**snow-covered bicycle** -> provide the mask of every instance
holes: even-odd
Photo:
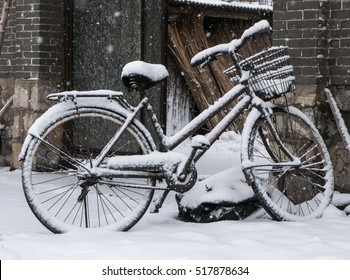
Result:
[[[23,186],[25,195],[30,207],[40,222],[53,232],[62,233],[77,229],[104,230],[126,231],[137,223],[149,207],[155,190],[165,191],[154,207],[159,208],[169,191],[186,192],[194,186],[197,180],[196,163],[210,147],[241,113],[250,110],[243,129],[241,151],[242,169],[261,204],[274,219],[300,221],[320,216],[331,200],[333,189],[333,170],[329,154],[322,138],[312,122],[301,112],[295,108],[286,106],[277,106],[268,101],[283,96],[294,88],[293,68],[290,64],[286,47],[273,47],[247,58],[240,56],[237,51],[250,37],[271,31],[268,22],[263,20],[246,30],[239,39],[204,50],[191,60],[192,66],[205,65],[224,53],[231,55],[235,64],[224,72],[238,83],[221,98],[200,114],[173,136],[165,135],[146,97],[135,107],[128,105],[121,92],[102,90],[83,92],[74,91],[51,94],[48,99],[60,101],[38,119],[30,129],[21,153]],[[129,63],[124,67],[122,76],[124,84],[135,90],[145,90],[165,79],[168,73],[165,67],[138,61]],[[195,135],[208,119],[221,111],[226,112],[226,116],[206,135]],[[156,137],[152,135],[136,117],[143,108],[148,113],[156,131]],[[188,138],[192,138],[191,151],[187,155],[173,150]],[[230,111],[225,110],[234,100],[238,101]]]

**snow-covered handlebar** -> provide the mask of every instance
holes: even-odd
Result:
[[[261,20],[249,28],[244,31],[242,35],[239,39],[235,39],[228,43],[224,44],[220,44],[210,48],[204,50],[195,55],[191,60],[191,66],[195,67],[201,65],[202,68],[209,63],[214,60],[219,56],[223,54],[234,53],[248,41],[252,37],[260,34],[267,33],[271,32],[271,28],[269,22],[266,20]]]

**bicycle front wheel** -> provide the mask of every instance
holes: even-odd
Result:
[[[280,108],[275,107],[270,118],[273,128],[268,124],[268,119],[262,116],[257,110],[251,113],[247,120],[248,124],[243,132],[242,153],[242,163],[245,175],[265,210],[276,220],[301,221],[322,216],[323,211],[329,204],[332,197],[334,184],[333,179],[333,170],[329,154],[325,144],[317,129],[305,115],[294,107]]]
[[[146,211],[152,199],[154,191],[152,187],[155,183],[153,179],[129,178],[101,177],[97,176],[87,178],[81,175],[85,168],[90,165],[106,144],[125,121],[125,115],[102,108],[81,107],[69,110],[62,116],[52,116],[50,122],[44,120],[46,125],[38,125],[40,133],[33,138],[29,144],[22,168],[22,177],[24,193],[30,208],[42,224],[54,233],[62,233],[78,229],[88,228],[93,230],[104,229],[118,231],[126,231],[136,224]],[[143,126],[133,121],[109,152],[105,160],[116,155],[132,155],[149,153],[153,148]],[[107,163],[102,162],[102,168]]]

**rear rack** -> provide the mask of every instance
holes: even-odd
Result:
[[[57,93],[49,94],[47,97],[48,100],[59,101],[71,100],[77,98],[100,98],[117,99],[121,97],[123,97],[123,93],[109,90],[95,90],[93,91],[68,91]]]

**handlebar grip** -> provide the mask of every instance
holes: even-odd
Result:
[[[207,64],[211,61],[215,60],[218,55],[222,54],[229,53],[229,44],[220,44],[213,47],[204,50],[196,54],[191,60],[191,66],[195,67],[200,65]]]
[[[268,21],[266,20],[261,20],[249,28],[244,31],[242,35],[239,39],[232,40],[230,43],[230,47],[229,48],[230,52],[234,53],[235,52],[240,48],[251,38],[257,35],[265,33],[270,33],[272,30]]]
[[[203,66],[207,65],[210,62],[216,59],[216,57],[222,54],[234,53],[248,41],[251,37],[261,34],[271,32],[271,28],[269,22],[266,20],[261,20],[249,28],[245,30],[240,38],[232,40],[229,44],[221,44],[211,47],[200,52],[195,55],[191,60],[191,66],[195,67],[200,65]]]

